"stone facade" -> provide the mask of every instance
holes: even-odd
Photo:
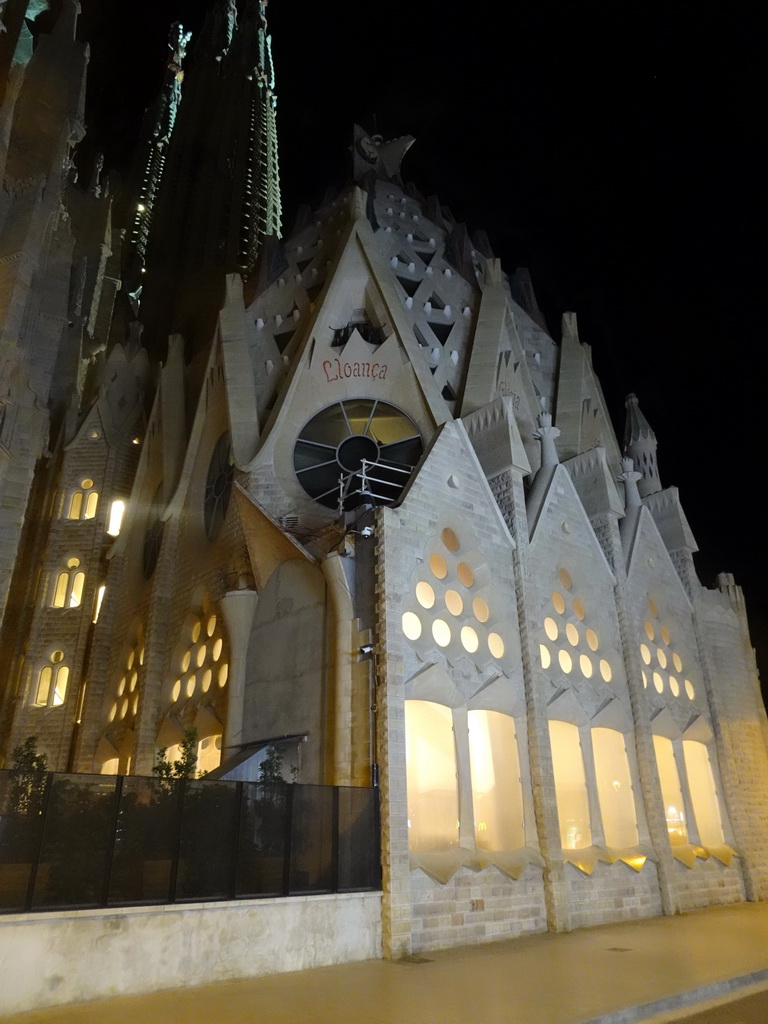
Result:
[[[663,488],[653,432],[630,395],[625,443],[620,444],[574,317],[566,316],[559,345],[546,332],[525,272],[507,277],[482,236],[472,239],[440,204],[399,183],[400,162],[412,140],[383,141],[354,131],[355,184],[302,218],[290,239],[244,238],[242,276],[202,261],[207,286],[190,300],[191,262],[171,267],[174,238],[154,266],[151,223],[129,247],[124,278],[144,269],[150,298],[117,292],[116,264],[108,259],[109,205],[97,184],[87,195],[55,175],[78,132],[79,105],[73,99],[64,131],[46,143],[42,192],[6,174],[0,257],[3,511],[0,526],[0,568],[10,585],[3,624],[3,757],[30,734],[58,771],[149,773],[161,748],[174,755],[194,727],[200,768],[219,777],[253,778],[270,747],[281,753],[286,781],[380,786],[383,878],[382,949],[390,956],[547,930],[559,930],[768,896],[768,733],[739,587],[725,574],[714,591],[701,587],[692,562],[696,546],[675,487]],[[164,123],[170,154],[144,198],[171,234],[185,221],[174,186],[175,149],[201,130],[187,115]],[[250,44],[266,55],[263,9],[254,3],[247,19],[203,45],[196,97],[218,52],[232,69]],[[74,44],[74,2],[66,1],[51,43],[35,52],[61,70]],[[16,74],[6,121],[25,116],[36,81],[33,64]],[[271,230],[277,227],[279,196],[270,196]],[[187,44],[180,35],[172,52],[179,63]],[[126,505],[120,526],[112,521],[117,501]],[[274,186],[274,153],[263,177]],[[240,166],[236,188],[252,181]]]

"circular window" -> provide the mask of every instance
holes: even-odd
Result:
[[[680,657],[677,653],[673,653],[672,657],[673,663],[678,673],[682,672],[682,662]]]
[[[481,598],[474,598],[472,605],[473,613],[479,622],[483,623],[487,622],[490,616],[490,610],[486,601]]]
[[[579,599],[577,598],[573,600],[572,605],[574,613],[582,622],[585,618],[586,613],[584,603]]]
[[[435,603],[435,594],[433,589],[430,584],[424,581],[420,581],[416,587],[416,595],[418,602],[423,608],[428,609],[432,608]]]
[[[573,623],[568,623],[566,626],[566,635],[569,643],[574,647],[578,645],[579,641],[579,635],[577,629]]]
[[[460,562],[457,567],[457,574],[460,581],[466,588],[471,588],[474,583],[474,576],[472,571],[468,564],[464,562]]]
[[[490,633],[488,637],[488,645],[491,655],[495,658],[499,659],[503,657],[505,648],[502,638],[496,633]]]
[[[579,663],[582,674],[588,679],[592,677],[593,673],[593,665],[588,655],[582,654],[579,659]]]
[[[667,657],[662,648],[658,648],[656,654],[657,652],[657,658],[662,668],[666,668],[667,664]]]
[[[345,509],[351,509],[363,504],[391,504],[398,499],[409,476],[424,452],[421,437],[414,423],[404,413],[387,403],[368,399],[354,399],[337,402],[320,411],[305,425],[295,444],[293,459],[298,480],[309,496],[326,507],[337,509],[341,500]]]
[[[678,681],[674,675],[670,675],[669,679],[669,683],[672,694],[677,698],[680,694],[680,687]]]
[[[669,645],[670,641],[670,635],[668,630],[665,626],[661,626],[660,630],[660,634],[663,641],[665,645]]]
[[[421,635],[422,630],[421,621],[415,613],[411,612],[405,612],[402,617],[402,625],[403,631],[407,638],[414,641],[418,639]]]
[[[432,626],[432,632],[434,640],[441,647],[447,647],[451,641],[451,633],[450,628],[444,620],[436,619]]]
[[[606,683],[610,683],[612,679],[612,670],[610,665],[605,659],[601,659],[599,663],[599,668],[602,678]]]
[[[443,529],[441,534],[442,540],[447,549],[452,552],[456,552],[459,548],[459,540],[455,531],[449,528]]]
[[[468,653],[474,653],[478,650],[479,642],[478,635],[472,627],[466,626],[462,628],[460,636],[462,645]]]
[[[555,641],[557,639],[559,632],[558,627],[554,619],[550,617],[546,617],[544,621],[544,629],[547,636],[551,641]]]
[[[558,592],[554,592],[551,596],[552,603],[555,610],[558,614],[563,614],[565,611],[565,602],[563,596]]]
[[[551,661],[551,656],[548,648],[544,645],[540,643],[540,657],[542,668],[546,670],[550,667]]]
[[[662,677],[658,672],[653,672],[653,680],[655,688],[658,693],[663,693],[664,685]]]
[[[597,651],[599,644],[597,635],[593,629],[589,628],[586,632],[586,637],[589,648],[593,651]]]
[[[448,610],[452,615],[457,616],[461,615],[463,611],[463,600],[457,591],[452,589],[445,592],[445,603]]]
[[[651,659],[651,654],[650,650],[646,644],[641,644],[640,647],[641,656],[645,664],[649,666]]]
[[[647,638],[652,641],[655,635],[655,631],[653,625],[649,620],[644,620],[644,627]]]
[[[444,579],[447,575],[448,569],[446,560],[440,554],[432,554],[429,559],[429,567],[434,576],[438,579]]]
[[[561,569],[558,574],[560,581],[562,585],[566,590],[570,590],[572,587],[572,579],[570,575],[567,570]]]
[[[209,540],[214,540],[222,527],[226,513],[231,493],[234,466],[230,443],[229,434],[225,433],[219,439],[212,453],[207,475],[204,498],[204,524],[206,535]]]
[[[558,661],[563,672],[567,674],[571,672],[572,668],[572,659],[569,653],[565,650],[561,649],[558,654]]]
[[[686,679],[685,678],[684,683],[686,693],[689,699],[693,701],[695,697],[695,691],[693,686],[690,680]]]

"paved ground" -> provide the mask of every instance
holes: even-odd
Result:
[[[715,1004],[694,1010],[693,1001],[713,1000],[729,993],[738,1000],[747,993],[746,984],[768,986],[768,902],[710,909],[672,918],[661,918],[440,952],[402,962],[373,961],[203,987],[30,1012],[3,1018],[4,1024],[302,1024],[585,1024],[660,1024],[675,1020],[698,1024],[768,1024],[768,997],[764,992],[724,1006]]]

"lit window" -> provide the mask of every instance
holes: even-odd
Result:
[[[98,587],[95,601],[93,617],[93,621],[95,624],[98,620],[100,614],[106,587],[104,583]]]
[[[514,720],[508,716],[494,711],[472,710],[468,713],[470,759],[476,844],[479,849],[502,851],[519,849],[525,845],[524,816],[519,757]]]
[[[621,849],[637,845],[638,837],[635,806],[624,736],[617,730],[598,727],[592,730],[592,738],[597,788],[606,846]]]
[[[98,504],[98,492],[94,490],[94,481],[90,478],[83,478],[80,483],[80,487],[71,494],[67,506],[66,517],[73,520],[90,519],[95,517]]]
[[[115,537],[119,535],[125,510],[125,502],[122,500],[114,500],[110,506],[107,529],[106,532],[110,535]]]
[[[197,771],[199,775],[206,774],[219,766],[221,762],[222,740],[222,734],[204,737],[198,744]]]
[[[85,580],[85,573],[79,569],[80,561],[76,558],[70,558],[67,563],[67,569],[56,574],[54,579],[51,606],[55,608],[79,607],[82,602]]]
[[[592,843],[586,780],[578,727],[564,721],[550,721],[549,726],[557,804],[562,848],[571,850],[589,847]]]
[[[458,846],[459,807],[456,775],[457,771],[452,712],[448,707],[427,701],[405,701],[407,788],[409,840],[410,848],[418,852]]]
[[[688,844],[688,837],[681,786],[672,741],[665,737],[654,735],[653,739],[670,843],[674,845]]]
[[[69,667],[63,664],[64,654],[62,650],[55,650],[50,656],[49,663],[40,668],[37,679],[36,695],[34,701],[35,705],[41,707],[61,705],[65,702],[70,671]]]
[[[723,844],[724,840],[721,812],[708,749],[705,743],[685,739],[682,743],[692,806],[700,841],[704,846],[717,846]]]

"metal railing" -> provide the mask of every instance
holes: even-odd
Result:
[[[200,780],[166,780],[150,777],[87,775],[4,770],[0,772],[0,913],[161,904],[379,890],[381,883],[377,789]]]

